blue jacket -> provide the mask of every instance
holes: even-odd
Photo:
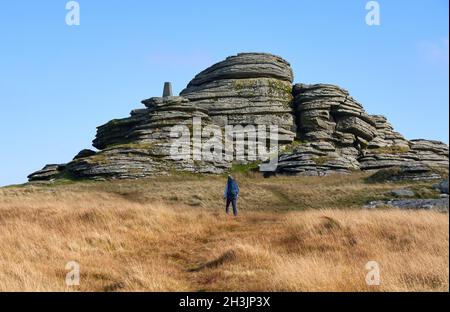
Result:
[[[238,196],[239,190],[237,182],[233,179],[229,177],[226,184],[224,193],[224,197],[229,198],[234,198]]]

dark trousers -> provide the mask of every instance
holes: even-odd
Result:
[[[229,206],[231,202],[233,208],[233,212],[234,216],[237,216],[237,197],[227,197],[226,202],[226,212],[228,215],[229,211]]]

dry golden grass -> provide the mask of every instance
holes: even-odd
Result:
[[[151,179],[144,182],[109,182],[0,189],[0,291],[40,291],[63,290],[99,291],[307,291],[449,291],[449,214],[428,211],[368,210],[355,209],[362,195],[379,196],[394,186],[382,184],[369,186],[361,182],[360,175],[346,177],[316,178],[287,178],[264,179],[250,176],[240,177],[241,199],[241,214],[237,219],[224,215],[221,198],[224,179],[212,177],[201,178],[183,177],[183,183],[174,178]],[[365,282],[365,264],[370,260],[378,261],[381,271],[381,286],[367,286]],[[76,260],[81,268],[81,285],[70,287],[65,286],[66,262]],[[344,204],[346,200],[350,203],[347,209]]]

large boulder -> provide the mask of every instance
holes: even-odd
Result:
[[[449,180],[448,178],[444,180],[437,184],[433,185],[433,188],[437,189],[442,194],[449,194]]]
[[[449,161],[448,150],[448,145],[438,141],[418,139],[416,140],[405,141],[406,143],[397,140],[393,143],[374,148],[375,144],[369,144],[369,148],[364,151],[364,156],[358,159],[361,165],[361,170],[375,170],[399,166],[421,164],[430,167],[448,168]]]
[[[96,152],[92,150],[88,149],[84,149],[80,151],[73,159],[74,160],[88,157],[93,156],[97,153]]]
[[[47,164],[49,165],[45,165],[42,169],[35,172],[31,174],[27,177],[30,182],[37,181],[46,181],[53,180],[61,176],[62,172],[64,172],[66,165],[64,164]]]
[[[180,94],[184,97],[189,99],[193,105],[206,109],[213,123],[221,126],[228,125],[277,125],[279,129],[279,143],[291,143],[295,136],[295,126],[292,111],[292,86],[293,74],[289,63],[278,56],[262,53],[242,53],[231,57],[206,69],[197,75]]]

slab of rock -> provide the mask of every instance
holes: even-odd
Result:
[[[396,197],[414,197],[415,195],[414,191],[413,191],[409,189],[398,189],[388,192],[392,195]]]
[[[395,131],[392,125],[388,122],[386,117],[381,115],[371,115],[371,119],[374,121],[377,132],[377,136],[369,142],[368,146],[368,150],[378,150],[381,148],[385,148],[394,147],[394,149],[401,150],[405,151],[410,149],[410,143],[399,133]]]
[[[280,57],[266,53],[241,53],[237,55],[228,57],[225,60],[213,65],[199,73],[188,85],[188,87],[199,86],[213,81],[227,79],[265,78],[274,78],[278,80],[283,80],[289,82],[293,82],[293,73],[289,63]]]
[[[373,182],[377,183],[390,182],[417,181],[429,181],[442,179],[442,173],[434,168],[424,164],[418,162],[416,163],[412,163],[408,165],[404,165],[396,167],[391,167],[377,170],[370,176],[367,179],[368,182]]]
[[[49,164],[44,166],[44,168],[29,175],[28,178],[29,182],[36,181],[47,181],[52,180],[58,178],[65,169],[66,165],[64,164]]]
[[[95,151],[88,149],[83,149],[72,159],[74,160],[79,159],[87,157],[93,156],[97,153]]]
[[[450,180],[446,179],[435,185],[433,185],[433,189],[434,188],[440,191],[441,194],[449,194],[449,181]]]
[[[365,208],[374,209],[379,208],[385,206],[389,206],[401,209],[422,209],[429,210],[434,209],[443,212],[449,212],[449,198],[440,198],[438,199],[396,199],[388,201],[375,201],[371,202],[364,206]]]

